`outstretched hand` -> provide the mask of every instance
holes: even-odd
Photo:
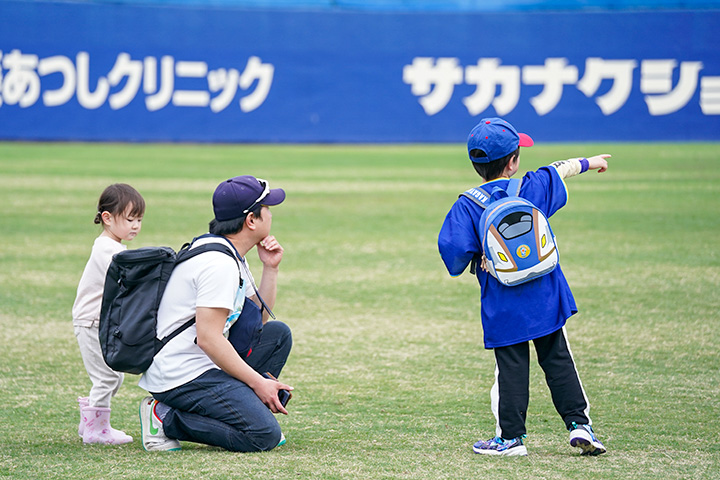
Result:
[[[603,154],[587,158],[589,165],[589,170],[598,170],[598,173],[604,173],[608,168],[608,163],[606,159],[610,158],[612,156],[609,154]]]
[[[259,257],[264,266],[273,268],[277,268],[282,259],[284,250],[274,236],[270,235],[265,238],[257,244],[257,249]]]

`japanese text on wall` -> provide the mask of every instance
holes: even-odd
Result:
[[[156,111],[168,106],[209,108],[213,112],[219,112],[229,107],[240,91],[248,93],[240,98],[239,107],[242,112],[250,112],[261,106],[269,94],[273,81],[274,67],[255,56],[249,57],[242,72],[235,68],[221,68],[210,70],[206,62],[178,60],[171,56],[162,56],[158,64],[158,58],[149,56],[141,59],[133,59],[130,54],[123,52],[117,55],[114,65],[106,75],[95,79],[90,79],[90,55],[86,52],[78,52],[74,61],[67,56],[57,55],[43,58],[14,49],[8,53],[0,53],[0,105],[17,105],[24,108],[34,105],[42,98],[42,104],[47,107],[56,107],[66,104],[75,96],[82,107],[89,110],[100,108],[107,102],[114,111],[130,104],[142,89],[145,105],[148,111]],[[205,89],[176,89],[177,82],[184,79],[200,79]],[[42,79],[56,77],[62,78],[57,88],[42,88]]]
[[[604,80],[611,80],[611,87],[607,92],[593,98],[604,115],[611,115],[623,107],[632,93],[634,73],[640,64],[640,89],[649,112],[653,116],[668,115],[686,106],[700,87],[700,107],[704,115],[720,115],[720,76],[701,76],[702,62],[694,61],[679,62],[673,59],[656,59],[648,60],[587,58],[583,77],[579,78],[578,66],[570,65],[567,58],[546,58],[544,65],[502,65],[500,58],[480,58],[477,63],[463,68],[457,58],[414,57],[412,63],[403,67],[403,82],[411,86],[411,93],[419,97],[419,102],[427,115],[435,115],[444,109],[451,100],[455,87],[464,83],[477,87],[473,93],[461,100],[472,116],[482,113],[492,105],[498,115],[505,115],[514,110],[520,99],[521,85],[542,85],[541,92],[529,100],[538,115],[546,115],[557,107],[561,101],[565,85],[573,85],[587,97],[594,97]],[[675,73],[678,79],[673,81]]]

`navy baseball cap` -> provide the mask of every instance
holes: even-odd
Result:
[[[242,217],[258,205],[274,206],[283,202],[286,196],[283,189],[270,189],[268,181],[248,175],[231,178],[218,185],[213,195],[213,208],[216,221],[227,221]]]
[[[534,143],[531,137],[523,133],[518,133],[514,127],[509,123],[501,118],[483,118],[471,131],[468,138],[468,153],[471,160],[477,163],[488,163],[504,157],[512,153],[519,147],[531,147]]]

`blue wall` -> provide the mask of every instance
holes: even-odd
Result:
[[[206,7],[220,6],[227,7],[276,9],[286,10],[291,9],[358,10],[379,11],[453,11],[457,12],[482,11],[555,11],[578,10],[651,10],[668,9],[679,10],[716,9],[720,8],[720,0],[84,0],[89,2],[117,4],[164,5],[190,5]],[[82,0],[66,0],[70,1],[84,1]]]
[[[452,13],[249,10],[237,8],[86,3],[13,2],[0,1],[0,139],[162,141],[287,142],[461,142],[480,117],[501,115],[542,141],[720,140],[720,11],[506,12]]]

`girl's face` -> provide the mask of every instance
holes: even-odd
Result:
[[[121,242],[122,240],[129,241],[135,238],[141,229],[142,216],[133,217],[130,215],[133,205],[131,203],[122,214],[117,215],[113,215],[106,211],[102,213],[105,234],[116,241]]]

